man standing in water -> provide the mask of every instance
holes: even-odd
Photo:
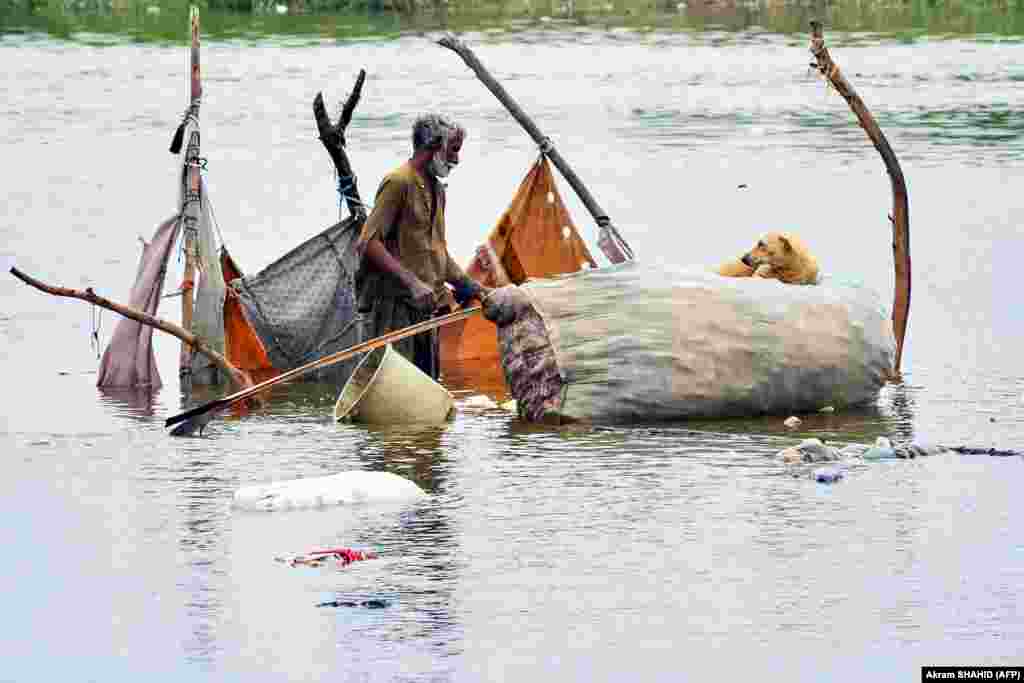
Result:
[[[416,119],[412,131],[413,155],[409,160],[387,175],[380,184],[373,208],[364,225],[358,243],[363,255],[359,284],[359,310],[369,317],[371,338],[422,321],[448,310],[455,304],[483,296],[484,288],[467,276],[448,253],[445,234],[445,186],[441,181],[458,162],[465,135],[464,129],[443,116],[429,113]],[[395,342],[393,347],[435,380],[439,377],[439,337],[436,330]],[[453,285],[454,296],[445,283]]]

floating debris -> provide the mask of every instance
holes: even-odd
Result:
[[[780,459],[787,464],[791,464],[803,462],[803,457],[798,449],[791,447],[779,452],[776,457]]]
[[[861,457],[866,460],[875,460],[894,459],[898,457],[896,452],[888,438],[884,437],[878,437],[874,445],[868,448]]]
[[[345,567],[354,562],[379,558],[376,552],[368,551],[360,551],[349,548],[336,548],[332,549],[313,551],[303,555],[298,555],[288,558],[279,557],[274,559],[280,562],[288,564],[293,567],[298,566],[305,566],[322,567],[330,561],[336,561],[336,566]]]
[[[802,423],[802,420],[795,416],[791,416],[785,420],[783,424],[788,428],[794,430],[798,428]]]
[[[834,483],[840,480],[844,477],[844,473],[842,469],[834,467],[822,467],[814,470],[811,478],[820,483]]]
[[[776,458],[789,465],[835,461],[857,461],[907,460],[951,453],[1005,457],[1018,456],[1024,457],[1024,451],[1007,450],[992,448],[976,448],[964,446],[948,447],[943,445],[923,442],[913,442],[894,445],[888,437],[877,437],[874,444],[848,444],[839,450],[815,438],[806,439],[796,446],[789,447],[777,453]],[[810,479],[822,483],[834,483],[844,477],[846,471],[840,466],[818,467],[809,473]],[[808,476],[806,469],[792,466],[788,471],[795,479]]]
[[[809,438],[794,447],[790,447],[779,452],[776,456],[788,464],[797,463],[810,463],[836,461],[841,459],[840,451],[832,446],[825,445],[819,438]]]
[[[999,457],[1024,456],[1024,451],[1017,451],[1010,449],[982,448],[976,448],[960,446],[942,450],[947,450],[961,454],[970,455],[987,455]],[[943,447],[937,447],[942,449]]]
[[[862,444],[850,444],[839,450],[841,459],[862,458],[864,454],[870,447]]]
[[[317,604],[316,607],[362,607],[372,609],[377,609],[389,607],[391,603],[386,600],[378,599],[370,599],[357,602],[346,600],[333,600]]]
[[[428,494],[413,482],[390,472],[350,471],[328,476],[277,482],[266,484],[242,487],[235,492],[231,505],[238,509],[256,511],[275,511],[329,507],[327,506],[379,503],[407,503],[426,498]]]
[[[488,397],[483,395],[473,395],[464,400],[463,405],[467,407],[471,407],[489,409],[498,407],[498,405],[495,401]]]

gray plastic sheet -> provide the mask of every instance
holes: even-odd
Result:
[[[222,355],[225,351],[225,337],[223,312],[226,289],[213,233],[213,224],[206,184],[204,179],[201,183],[202,208],[197,228],[198,232],[197,248],[198,252],[196,280],[191,329],[192,333],[203,340],[210,348]],[[194,352],[191,361],[192,381],[196,384],[215,384],[222,380],[219,369],[213,361],[203,354]]]

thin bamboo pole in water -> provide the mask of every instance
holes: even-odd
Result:
[[[816,68],[846,101],[869,138],[881,156],[890,177],[893,200],[893,209],[889,219],[892,225],[895,278],[894,300],[892,317],[896,348],[894,371],[897,378],[900,374],[901,360],[909,313],[911,290],[911,268],[909,226],[909,203],[905,180],[900,166],[895,154],[871,113],[832,59],[824,43],[822,24],[818,21],[811,21],[812,34],[810,48],[816,62],[810,65]]]
[[[579,197],[596,222],[600,231],[598,245],[612,263],[619,263],[634,259],[632,250],[577,175],[554,146],[551,140],[545,136],[531,119],[486,69],[470,48],[453,36],[449,35],[439,40],[439,44],[457,53],[483,83],[506,108],[513,117],[525,130],[560,172]]]
[[[232,394],[193,408],[165,420],[165,426],[169,427],[188,420],[194,423],[196,430],[202,427],[210,418],[199,419],[203,416],[255,396],[269,387],[282,383],[319,368],[327,367],[362,353],[368,352],[385,345],[417,334],[467,319],[482,312],[482,306],[475,306],[414,324],[356,344],[348,348],[328,355],[241,390]],[[193,426],[186,426],[177,430],[181,434],[193,433]]]
[[[190,14],[191,45],[190,54],[190,100],[186,118],[194,119],[195,128],[190,132],[182,174],[182,195],[181,213],[185,258],[182,304],[182,327],[191,332],[194,307],[194,284],[198,251],[198,228],[201,212],[201,200],[200,137],[198,126],[202,89],[201,84],[199,18],[198,8],[192,6]],[[183,341],[179,361],[179,376],[191,374],[193,346]]]

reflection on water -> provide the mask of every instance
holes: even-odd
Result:
[[[155,415],[154,406],[157,401],[157,396],[159,392],[155,392],[148,388],[124,388],[96,387],[101,403],[111,408],[111,412],[119,417],[146,422]]]
[[[350,428],[361,431],[365,430],[365,437],[355,454],[361,464],[360,469],[390,472],[412,480],[429,493],[437,493],[442,489],[448,469],[449,452],[446,447],[446,433],[452,425],[398,426],[394,427],[353,424]]]
[[[221,619],[223,586],[221,580],[225,573],[223,551],[223,530],[226,514],[223,503],[224,496],[232,487],[217,475],[218,464],[201,458],[182,462],[178,480],[180,521],[178,546],[180,564],[184,570],[178,588],[186,615],[191,625],[191,636],[183,645],[184,653],[191,662],[212,662],[218,651],[218,625]]]

